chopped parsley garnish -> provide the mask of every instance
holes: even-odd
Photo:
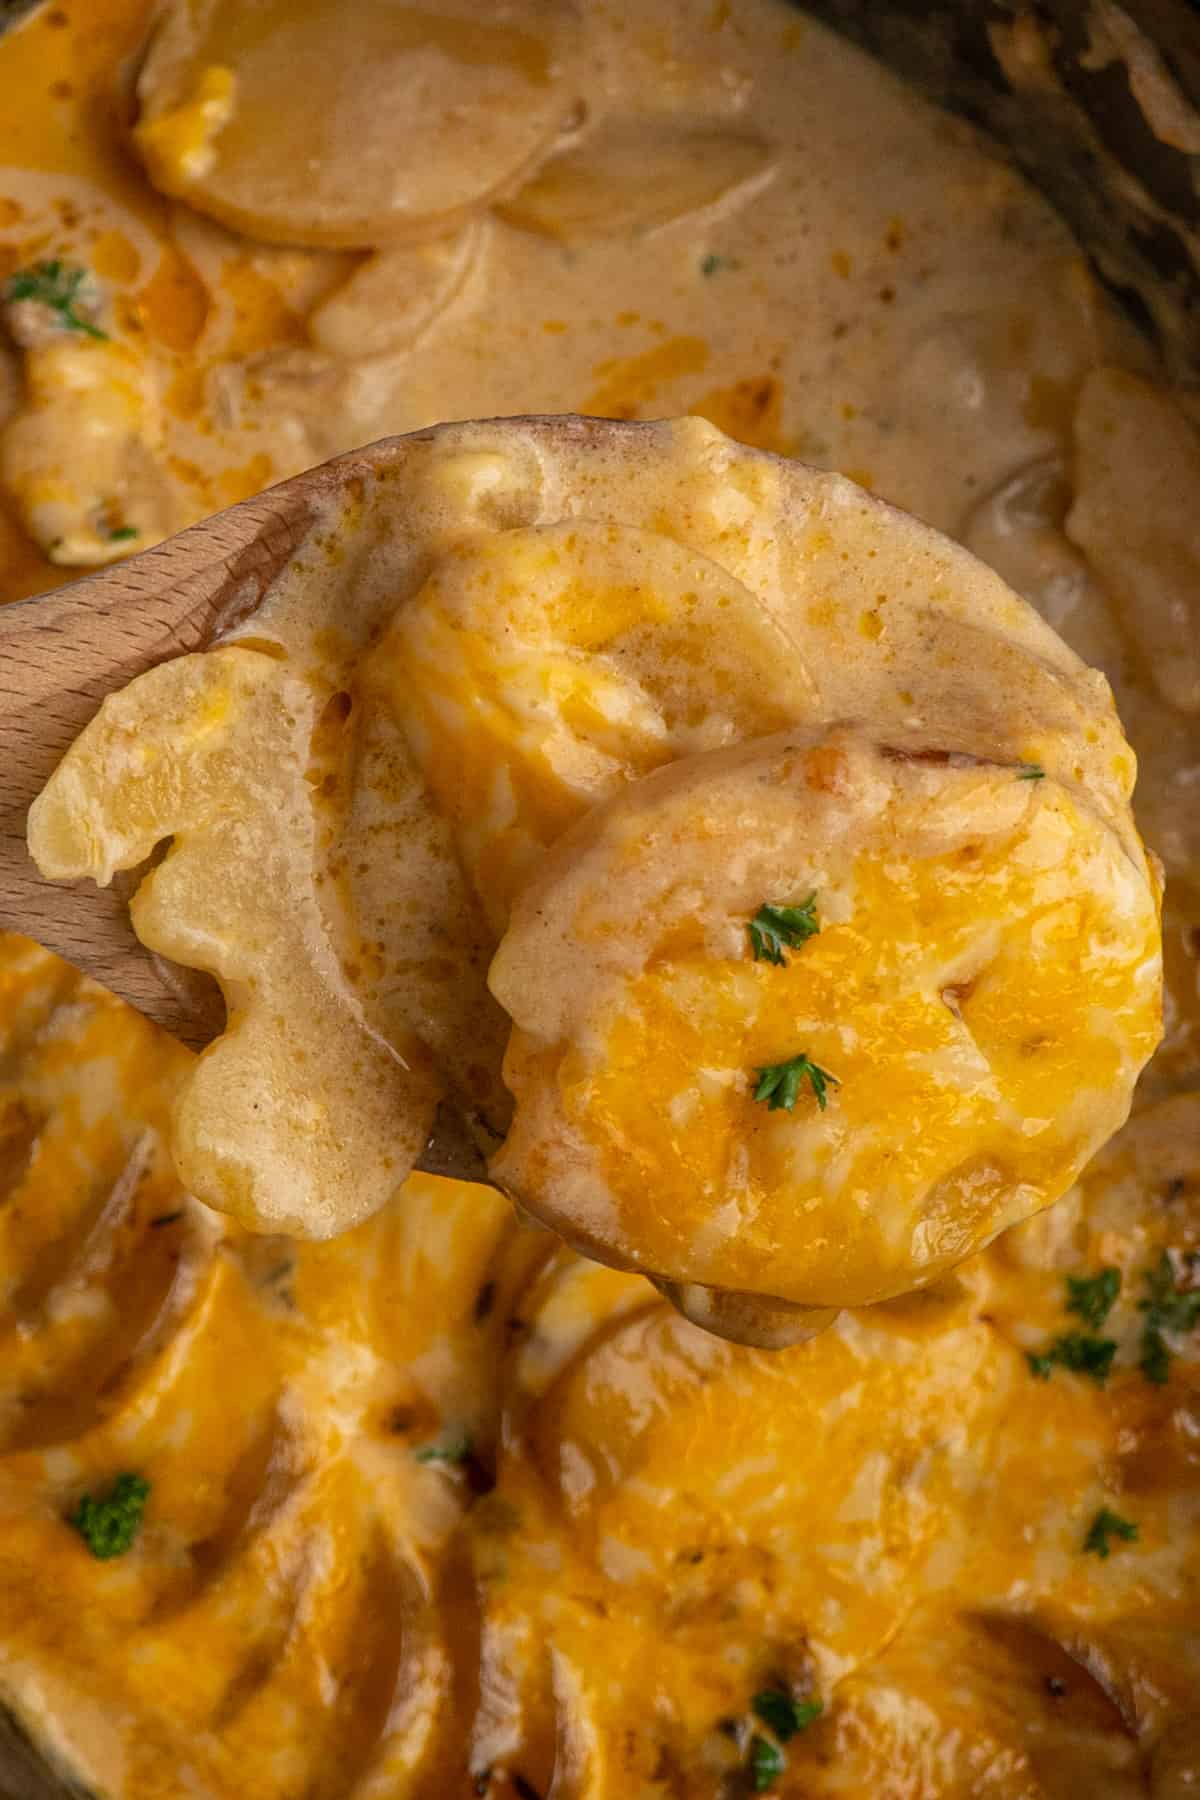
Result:
[[[766,1689],[754,1696],[752,1708],[756,1716],[784,1743],[805,1730],[823,1713],[823,1703],[817,1699],[798,1701],[782,1689]]]
[[[1139,1533],[1137,1524],[1123,1518],[1106,1507],[1102,1507],[1095,1516],[1084,1539],[1083,1548],[1084,1553],[1093,1553],[1105,1560],[1110,1556],[1110,1536],[1128,1542],[1137,1540]]]
[[[1078,1316],[1094,1331],[1103,1325],[1121,1290],[1121,1271],[1115,1267],[1106,1266],[1094,1277],[1066,1277],[1067,1296],[1065,1310]]]
[[[1143,1330],[1139,1363],[1140,1370],[1146,1380],[1155,1385],[1166,1385],[1169,1378],[1171,1352],[1160,1332],[1147,1325]]]
[[[143,1478],[133,1473],[124,1473],[117,1477],[107,1494],[101,1497],[85,1494],[67,1522],[81,1535],[94,1558],[106,1560],[126,1554],[139,1532],[151,1485]]]
[[[414,1452],[414,1458],[419,1463],[425,1464],[437,1462],[459,1465],[467,1461],[472,1454],[473,1446],[470,1436],[464,1433],[441,1444],[434,1443],[422,1446]]]
[[[119,508],[114,501],[98,497],[94,504],[93,513],[97,535],[112,543],[127,541],[137,539],[141,534],[136,526],[121,521]]]
[[[783,1772],[787,1762],[780,1747],[759,1735],[755,1735],[751,1742],[749,1752],[749,1766],[754,1793],[767,1792]]]
[[[9,303],[30,300],[45,306],[57,315],[60,322],[67,329],[80,332],[99,340],[106,340],[108,335],[77,310],[77,304],[83,297],[82,291],[89,278],[87,269],[54,260],[41,262],[16,272],[10,277],[4,289],[3,298]]]
[[[757,1101],[766,1101],[769,1110],[785,1109],[790,1111],[794,1107],[804,1080],[808,1080],[821,1111],[827,1107],[827,1084],[839,1086],[841,1081],[837,1077],[812,1062],[803,1052],[796,1056],[783,1062],[758,1068],[754,1071],[758,1078],[753,1097]]]
[[[802,903],[789,905],[763,904],[747,926],[754,960],[764,960],[782,967],[787,961],[783,947],[799,948],[820,930],[815,908],[816,896],[814,891]]]
[[[1080,1334],[1067,1334],[1056,1339],[1053,1347],[1057,1359],[1062,1366],[1070,1371],[1085,1374],[1099,1385],[1103,1385],[1109,1374],[1117,1346],[1115,1340]]]
[[[1183,1293],[1178,1289],[1175,1268],[1168,1250],[1163,1250],[1157,1264],[1144,1272],[1147,1295],[1138,1302],[1138,1308],[1145,1316],[1141,1340],[1140,1368],[1145,1378],[1156,1385],[1164,1385],[1168,1381],[1170,1359],[1173,1352],[1163,1333],[1168,1332],[1180,1333],[1192,1330],[1200,1321],[1200,1287]]]
[[[752,1715],[766,1728],[769,1736],[753,1731],[746,1750],[746,1765],[752,1789],[755,1793],[767,1792],[787,1767],[787,1758],[782,1747],[808,1728],[824,1711],[822,1700],[814,1698],[799,1700],[783,1687],[770,1687],[756,1692],[751,1702]],[[734,1719],[726,1722],[735,1738],[745,1742],[741,1735],[748,1723]]]
[[[1045,770],[1040,764],[1022,764],[1017,779],[1024,781],[1040,781],[1045,779]]]
[[[1116,1340],[1075,1333],[1058,1336],[1043,1353],[1026,1353],[1032,1374],[1039,1379],[1048,1380],[1056,1363],[1069,1371],[1088,1375],[1097,1385],[1103,1386],[1108,1378],[1117,1347]]]
[[[713,252],[709,252],[702,258],[699,266],[701,275],[708,279],[726,269],[735,269],[740,266],[735,259]]]
[[[1093,1333],[1068,1333],[1057,1336],[1042,1352],[1027,1352],[1027,1361],[1034,1378],[1048,1381],[1056,1364],[1072,1372],[1088,1375],[1097,1385],[1104,1386],[1110,1373],[1117,1348],[1116,1340],[1093,1335],[1107,1318],[1120,1293],[1121,1277],[1119,1269],[1107,1265],[1094,1276],[1066,1276],[1065,1311],[1076,1315],[1093,1328]]]

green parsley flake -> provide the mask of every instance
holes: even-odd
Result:
[[[767,1101],[768,1110],[793,1110],[804,1079],[808,1080],[821,1111],[827,1107],[827,1085],[841,1086],[836,1076],[816,1065],[803,1052],[792,1058],[780,1063],[756,1068],[755,1073],[758,1078],[753,1097],[757,1101]]]
[[[473,1450],[472,1440],[468,1434],[464,1433],[441,1444],[427,1444],[414,1451],[414,1458],[418,1463],[425,1464],[441,1462],[458,1466],[468,1460]]]
[[[110,529],[107,534],[110,542],[117,542],[133,540],[140,536],[139,529],[131,525],[125,525]]]
[[[1094,1277],[1066,1277],[1067,1296],[1064,1309],[1079,1316],[1093,1330],[1097,1330],[1105,1321],[1121,1290],[1121,1271],[1115,1267],[1106,1266]]]
[[[1168,1381],[1170,1360],[1173,1352],[1165,1337],[1164,1332],[1183,1333],[1194,1329],[1200,1320],[1200,1288],[1182,1292],[1178,1290],[1175,1268],[1168,1250],[1163,1250],[1157,1264],[1143,1273],[1147,1296],[1138,1302],[1138,1309],[1146,1316],[1141,1339],[1140,1369],[1146,1379],[1156,1385],[1163,1385]]]
[[[757,1735],[751,1741],[749,1753],[749,1765],[754,1793],[767,1792],[783,1772],[787,1762],[781,1749],[764,1737]]]
[[[784,946],[798,949],[820,930],[815,908],[816,895],[814,890],[802,903],[787,905],[763,904],[747,927],[754,960],[764,960],[779,966],[787,964]]]
[[[1017,779],[1024,781],[1040,781],[1045,779],[1045,770],[1040,764],[1022,764]]]
[[[125,1473],[117,1477],[108,1493],[101,1498],[85,1493],[68,1522],[84,1540],[92,1555],[99,1560],[108,1560],[125,1554],[130,1548],[140,1529],[147,1500],[151,1490],[148,1482],[137,1474]]]
[[[817,1699],[798,1701],[785,1691],[778,1689],[766,1689],[755,1695],[752,1704],[753,1713],[784,1743],[808,1728],[823,1712],[823,1703]]]
[[[1084,1539],[1083,1548],[1084,1553],[1093,1553],[1105,1560],[1110,1556],[1110,1537],[1115,1537],[1127,1542],[1138,1540],[1139,1529],[1136,1523],[1127,1520],[1103,1506],[1095,1516]]]
[[[1165,1386],[1169,1379],[1171,1352],[1160,1332],[1148,1326],[1143,1330],[1139,1360],[1139,1369],[1147,1381],[1155,1385]]]
[[[1076,1333],[1061,1335],[1042,1353],[1027,1353],[1027,1361],[1034,1376],[1039,1379],[1048,1380],[1056,1364],[1072,1372],[1086,1374],[1099,1386],[1103,1386],[1107,1380],[1117,1348],[1116,1340]]]
[[[82,291],[89,278],[87,270],[55,260],[41,262],[13,274],[5,285],[3,296],[7,303],[30,300],[45,306],[57,315],[60,322],[67,329],[80,332],[98,340],[107,341],[107,334],[76,310],[76,303],[83,298]]]

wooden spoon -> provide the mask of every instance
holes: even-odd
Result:
[[[252,615],[314,522],[318,506],[392,457],[395,440],[385,440],[318,467],[200,523],[144,553],[50,593],[0,608],[0,926],[37,939],[188,1044],[200,1049],[222,1030],[225,1010],[215,981],[152,955],[137,941],[130,924],[126,902],[138,877],[125,877],[104,890],[88,882],[65,884],[43,882],[25,847],[28,807],[105,697],[160,661],[206,648],[218,635]],[[462,1179],[486,1180],[484,1158],[461,1120],[444,1104],[419,1168]]]

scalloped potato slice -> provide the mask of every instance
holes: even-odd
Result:
[[[434,806],[391,713],[366,703],[360,689],[355,700],[344,692],[327,707],[314,743],[312,774],[321,841],[316,880],[323,919],[343,973],[372,1027],[401,1050],[414,1034],[431,1052],[460,1112],[489,1152],[503,1134],[512,1109],[500,1072],[510,1024],[485,984],[495,939],[460,869],[451,831]]]
[[[397,1190],[426,1140],[439,1089],[416,1039],[395,1050],[369,1026],[332,953],[313,879],[315,824],[306,771],[320,696],[275,658],[230,647],[161,665],[107,700],[30,811],[30,851],[53,878],[110,881],[117,870],[138,867],[168,838],[172,848],[139,887],[131,908],[135,930],[150,949],[218,977],[230,1019],[224,1035],[200,1057],[174,1104],[173,1152],[181,1180],[196,1196],[258,1228],[326,1237],[373,1213]]]
[[[932,1538],[962,1470],[944,1446],[947,1427],[976,1412],[986,1395],[994,1346],[958,1298],[933,1308],[945,1330],[909,1336],[886,1321],[847,1318],[812,1343],[771,1354],[730,1346],[658,1305],[594,1337],[526,1423],[528,1454],[563,1515],[577,1554],[612,1573],[650,1613],[665,1607],[675,1633],[698,1641],[718,1630],[730,1591],[742,1586],[741,1607],[779,1610],[808,1629],[810,1646],[830,1673],[869,1657],[887,1638],[908,1605],[904,1578]],[[906,1484],[894,1479],[896,1465],[911,1465],[942,1440],[917,1477]],[[711,1553],[680,1567],[680,1549]],[[815,1544],[810,1521],[819,1507],[823,1529]],[[781,1456],[790,1468],[786,1489],[777,1482]],[[873,1427],[865,1433],[863,1411],[869,1403]],[[874,1580],[862,1579],[869,1558]]]
[[[132,136],[154,185],[239,231],[263,241],[340,248],[364,248],[446,232],[518,179],[550,148],[577,97],[569,72],[578,42],[579,18],[570,0],[514,0],[496,14],[453,0],[412,7],[381,0],[356,0],[352,30],[337,0],[174,0],[154,33],[138,82],[139,117]]]
[[[944,1608],[925,1607],[911,1619],[901,1637],[867,1668],[854,1672],[837,1691],[836,1715],[787,1745],[794,1792],[809,1800],[858,1800],[859,1796],[936,1800],[1080,1800],[1144,1800],[1146,1751],[1137,1727],[1090,1670],[1077,1638],[1061,1643],[1025,1611],[1024,1595],[1011,1610],[950,1616]]]
[[[1075,787],[923,733],[880,739],[865,728],[799,732],[679,761],[629,787],[560,840],[517,902],[489,981],[515,1022],[504,1074],[517,1099],[513,1128],[491,1167],[497,1182],[583,1251],[665,1282],[676,1303],[690,1308],[689,1283],[811,1308],[874,1302],[929,1282],[1003,1230],[1055,1200],[1127,1114],[1135,1079],[1161,1035],[1157,890],[1146,869]],[[799,906],[811,895],[820,930],[806,941],[755,960],[749,926],[762,905]]]
[[[314,309],[308,321],[310,336],[318,348],[332,355],[353,359],[388,355],[408,349],[456,297],[478,263],[487,235],[486,223],[474,219],[456,234],[427,243],[395,246],[367,257],[340,286]]]
[[[731,195],[751,192],[768,181],[774,169],[768,144],[750,131],[668,118],[608,118],[583,140],[547,162],[521,190],[498,209],[509,224],[570,243],[594,237],[649,231],[711,206]]]
[[[624,783],[677,756],[777,729],[811,704],[814,689],[796,645],[753,595],[724,568],[665,536],[618,524],[579,520],[476,538],[455,546],[439,560],[409,606],[401,610],[372,667],[380,694],[394,709],[494,924],[502,930],[513,896],[544,848],[586,809]]]
[[[917,1592],[953,1577],[958,1554],[951,1527],[985,1470],[991,1423],[1018,1357],[979,1321],[973,1298],[951,1281],[910,1307],[844,1316],[816,1341],[769,1354],[723,1343],[679,1319],[638,1284],[561,1255],[521,1306],[533,1330],[510,1366],[497,1491],[470,1519],[483,1611],[480,1701],[472,1736],[471,1767],[541,1768],[540,1751],[565,1741],[580,1749],[578,1794],[658,1793],[653,1774],[667,1751],[681,1794],[714,1794],[723,1769],[734,1783],[743,1748],[719,1731],[721,1721],[746,1715],[753,1695],[768,1685],[819,1695],[830,1708],[837,1681],[875,1656],[901,1625]],[[604,1632],[604,1669],[597,1675],[596,1630]],[[925,1575],[936,1545],[942,1567]]]

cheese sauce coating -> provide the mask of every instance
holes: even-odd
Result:
[[[1087,1156],[1120,1124],[1159,1033],[1158,891],[1128,810],[1133,766],[1106,689],[1013,593],[951,543],[837,478],[738,447],[700,420],[654,427],[515,420],[401,439],[337,490],[242,634],[283,654],[230,646],[163,665],[108,698],[30,810],[30,848],[45,875],[106,880],[172,842],[133,900],[134,927],[152,948],[217,975],[231,1008],[228,1030],[200,1061],[176,1111],[176,1163],[194,1193],[252,1225],[329,1234],[379,1206],[412,1166],[455,1065],[437,1071],[435,1042],[411,1031],[379,1043],[324,923],[340,899],[362,932],[348,885],[324,901],[309,751],[318,717],[389,710],[499,940],[488,986],[517,1026],[504,1071],[518,1114],[491,1168],[516,1199],[591,1254],[651,1274],[692,1315],[691,1286],[813,1308],[870,1302],[925,1282],[1064,1191]],[[808,893],[827,927],[807,955],[762,957],[745,935],[761,904]],[[415,898],[391,951],[413,963],[412,924],[433,948],[435,924],[403,844],[385,874]],[[351,765],[326,806],[337,834],[362,771]],[[477,975],[468,941],[453,1018],[466,1018]],[[795,1102],[806,1078],[824,1116]]]

